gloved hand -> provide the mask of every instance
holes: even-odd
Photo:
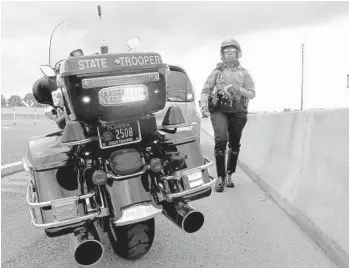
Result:
[[[210,113],[207,106],[203,106],[201,109],[201,111],[203,118],[206,118],[210,116]]]
[[[230,93],[231,94],[239,94],[240,90],[240,88],[238,87],[236,87],[230,84],[230,85],[225,86],[224,89],[225,91]]]

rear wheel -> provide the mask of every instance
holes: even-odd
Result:
[[[115,253],[119,256],[126,259],[132,260],[140,258],[146,254],[150,249],[153,243],[155,234],[155,219],[153,218],[139,223],[122,226],[114,226],[111,222],[108,232],[108,236],[110,240],[112,246]]]

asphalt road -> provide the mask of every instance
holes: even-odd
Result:
[[[239,268],[289,268],[294,267],[301,268],[328,268],[337,267],[272,200],[268,199],[264,194],[239,168],[234,177],[237,188],[229,189],[222,193],[214,192],[209,198],[193,202],[192,205],[205,214],[205,223],[201,230],[193,234],[184,233],[162,215],[157,218],[155,242],[149,253],[141,259],[132,262],[121,259],[114,254],[105,234],[101,234],[101,240],[105,247],[104,258],[94,267],[107,268],[123,267],[142,268],[155,267],[170,268],[219,267],[226,268],[230,267]],[[29,220],[29,214],[25,202],[25,175],[19,173],[1,179],[2,193],[2,228],[1,232],[2,250],[1,267],[8,268],[61,268],[80,267],[74,262],[70,248],[70,241],[68,237],[50,238],[46,237],[43,231],[38,230],[31,226]],[[201,141],[204,154],[213,159],[213,140],[203,131]],[[215,175],[215,168],[211,170]]]

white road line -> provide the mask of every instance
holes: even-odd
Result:
[[[20,161],[16,162],[7,164],[1,166],[1,170],[2,169],[8,168],[20,165],[22,165],[22,161]]]
[[[1,178],[1,185],[7,185],[11,183],[11,182],[18,181],[22,182],[24,181],[28,181],[28,176],[25,171],[14,174],[8,176],[5,176]]]
[[[22,189],[14,188],[6,188],[8,187],[4,188],[2,186],[1,191],[1,192],[14,193],[24,193],[26,192]]]
[[[10,185],[23,186],[27,186],[28,182],[27,184],[27,181],[18,181],[10,180],[12,181],[8,181],[6,184],[6,185]]]

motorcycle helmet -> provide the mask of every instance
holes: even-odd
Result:
[[[32,91],[34,97],[38,103],[44,104],[53,105],[53,101],[51,92],[57,88],[57,84],[54,80],[50,80],[46,77],[44,76],[39,79],[34,83]]]
[[[220,52],[222,60],[223,58],[223,49],[227,47],[234,47],[238,50],[238,54],[237,56],[239,59],[242,55],[242,53],[240,45],[236,40],[229,38],[231,39],[224,40],[221,44]]]

